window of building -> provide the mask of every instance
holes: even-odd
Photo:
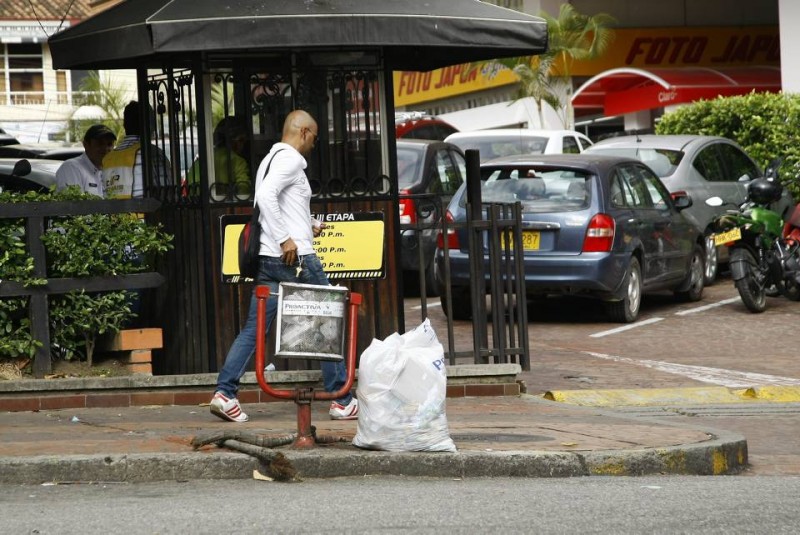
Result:
[[[44,103],[44,81],[42,47],[37,43],[8,43],[2,49],[2,61],[4,72],[3,102],[7,104],[39,104]]]

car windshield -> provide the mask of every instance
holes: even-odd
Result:
[[[630,147],[614,147],[604,148],[596,145],[592,148],[592,152],[638,159],[647,165],[660,177],[667,177],[673,174],[677,168],[684,155],[682,151],[666,149]]]
[[[457,145],[463,150],[479,150],[481,162],[500,157],[524,154],[544,154],[548,139],[545,137],[533,137],[514,135],[486,138],[488,137],[468,139],[454,139],[453,143]]]
[[[417,150],[398,148],[397,153],[398,177],[399,189],[407,189],[417,184],[420,180],[421,174],[420,169],[423,152]]]
[[[483,203],[508,203],[521,202],[523,212],[532,213],[542,213],[572,211],[584,209],[589,206],[591,191],[589,174],[574,169],[558,168],[504,167],[498,168],[485,168],[481,170],[482,199]],[[466,202],[466,195],[460,201],[463,207]]]

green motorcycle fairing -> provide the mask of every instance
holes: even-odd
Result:
[[[754,206],[749,210],[750,214],[749,214],[753,221],[763,226],[765,232],[769,237],[774,239],[782,234],[783,226],[783,221],[780,215],[775,212],[764,207]]]

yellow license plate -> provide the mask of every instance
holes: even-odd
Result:
[[[523,250],[528,251],[539,250],[540,246],[540,232],[536,231],[522,231],[522,238]],[[503,233],[501,236],[502,240],[501,241],[503,247],[505,247],[505,236]],[[513,249],[513,240],[508,246]]]
[[[741,239],[741,229],[737,227],[727,232],[716,234],[714,235],[714,239],[715,245],[720,246],[730,242],[733,242]]]

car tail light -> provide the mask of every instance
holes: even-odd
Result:
[[[416,224],[417,220],[416,208],[414,200],[407,198],[406,199],[400,198],[399,203],[399,218],[400,224]],[[409,190],[400,190],[399,194],[401,197],[409,194]]]
[[[607,252],[611,250],[614,240],[615,226],[615,222],[613,218],[606,214],[600,214],[594,215],[589,224],[586,233],[583,245],[583,252]]]
[[[449,250],[456,250],[460,249],[460,244],[455,229],[448,225],[447,234],[447,245]],[[441,229],[437,234],[437,246],[440,250],[444,248],[444,237]],[[455,221],[449,210],[445,215],[445,219],[449,225]]]

